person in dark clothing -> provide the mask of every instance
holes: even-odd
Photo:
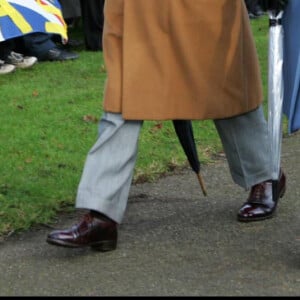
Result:
[[[52,39],[52,34],[45,33],[39,32],[23,35],[22,37],[18,38],[17,47],[18,51],[27,55],[33,56],[37,57],[39,61],[58,61],[73,60],[78,58],[79,56],[78,54],[62,49],[60,49]]]
[[[81,17],[83,30],[85,49],[89,51],[102,51],[102,40],[104,21],[104,6],[105,0],[79,0],[75,1],[69,0],[59,0],[62,6],[62,10],[63,16],[69,27],[73,26],[72,24]],[[71,46],[74,44],[82,44],[71,39],[66,46]]]
[[[260,0],[244,0],[247,8],[249,17],[250,19],[254,19],[263,15],[264,13],[261,7]]]
[[[86,50],[95,51],[102,51],[102,39],[104,20],[104,14],[103,12],[105,0],[80,0],[82,20],[83,24],[84,37]]]
[[[2,71],[4,75],[7,71],[9,73],[13,71],[17,68],[24,69],[32,67],[37,61],[37,58],[34,56],[26,56],[21,53],[17,53],[16,50],[16,40],[19,38],[10,38],[12,39],[5,40],[1,42],[0,43],[0,59],[2,67]]]

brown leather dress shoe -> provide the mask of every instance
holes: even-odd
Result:
[[[242,206],[239,211],[237,216],[239,221],[246,222],[263,220],[269,218],[273,216],[275,212],[279,198],[283,197],[286,189],[286,179],[285,175],[281,170],[279,180],[268,180],[253,186],[251,189],[249,196],[246,202]]]
[[[96,250],[101,251],[108,251],[116,249],[117,241],[117,223],[95,212],[91,212],[84,215],[83,219],[77,224],[66,230],[55,230],[49,234],[46,241],[50,244],[60,246],[72,248],[77,248],[89,246]]]

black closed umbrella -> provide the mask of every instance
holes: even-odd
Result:
[[[205,187],[204,182],[200,173],[200,162],[199,160],[195,142],[193,132],[192,124],[190,120],[173,120],[173,124],[177,135],[191,167],[196,174],[200,185],[204,196],[207,196],[206,188]]]

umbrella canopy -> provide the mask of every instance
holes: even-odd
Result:
[[[191,167],[196,174],[204,196],[208,195],[207,194],[203,179],[200,173],[200,163],[194,138],[193,130],[191,121],[189,120],[173,120],[173,124],[177,135],[184,151],[186,155]]]
[[[290,134],[300,129],[300,41],[299,34],[300,20],[299,16],[300,8],[300,0],[290,0],[285,10],[283,18],[284,42],[284,55],[283,76],[284,86],[283,111],[288,119],[288,133]]]
[[[282,140],[282,115],[283,93],[283,29],[281,20],[282,20],[283,11],[278,12],[274,10],[268,10],[270,24],[269,35],[269,57],[268,80],[268,128],[270,137],[271,145],[272,173],[272,180],[278,180],[280,169],[281,146]]]
[[[1,0],[0,11],[0,42],[9,39],[35,32],[40,32],[58,34],[62,37],[63,42],[67,41],[67,27],[62,16],[61,7],[57,0]]]

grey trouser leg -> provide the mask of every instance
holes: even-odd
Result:
[[[105,113],[100,122],[98,139],[88,154],[79,186],[76,201],[76,207],[94,210],[101,212],[117,222],[121,223],[126,207],[137,155],[138,139],[143,121],[124,121],[120,114]],[[233,180],[242,187],[249,188],[255,184],[271,178],[270,145],[268,141],[268,137],[267,124],[263,114],[262,107],[252,112],[232,118],[215,120],[214,121],[224,148]]]
[[[225,119],[214,120],[217,129],[223,145],[224,150],[226,155],[233,180],[239,185],[245,188],[249,188],[253,185],[272,178],[272,174],[270,154],[271,148],[269,140],[267,122],[264,116],[262,107],[260,107],[253,111],[236,117]]]
[[[122,220],[126,207],[136,161],[139,135],[143,121],[124,121],[120,114],[105,113],[102,118],[99,125],[99,135],[97,141],[88,153],[80,183],[79,183],[76,201],[76,207],[99,211],[112,219],[118,223]]]

